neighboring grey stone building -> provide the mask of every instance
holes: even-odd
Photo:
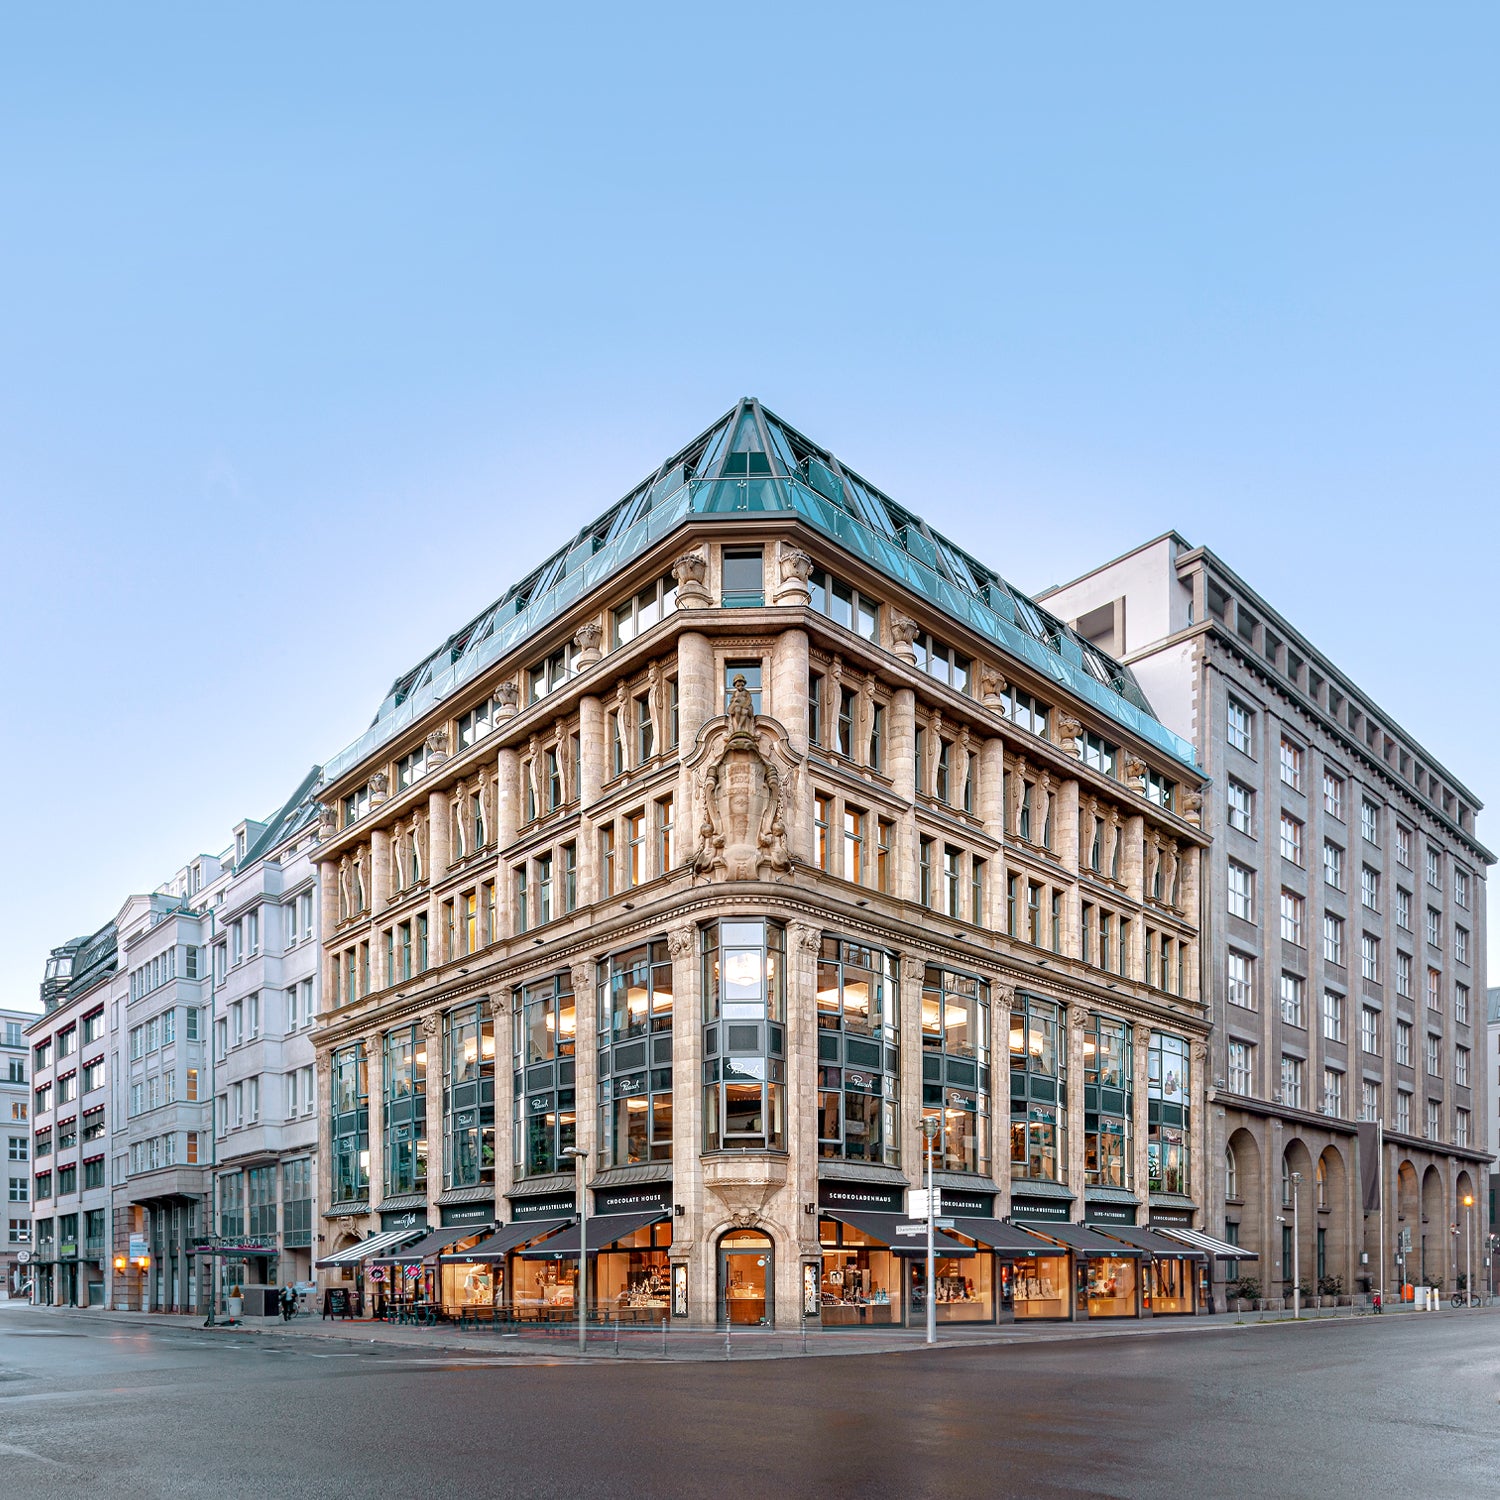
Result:
[[[30,1278],[29,1266],[18,1257],[32,1258],[31,1194],[30,1051],[24,1029],[37,1018],[35,1013],[0,1009],[0,1136],[5,1144],[3,1177],[5,1188],[4,1221],[0,1235],[0,1297],[16,1296]]]
[[[1304,1282],[1337,1276],[1347,1290],[1380,1270],[1379,1215],[1363,1211],[1355,1122],[1384,1121],[1385,1283],[1441,1277],[1450,1287],[1464,1260],[1452,1226],[1463,1222],[1466,1195],[1483,1215],[1492,1141],[1488,1100],[1494,1081],[1480,1033],[1485,986],[1485,890],[1491,855],[1475,838],[1476,797],[1216,555],[1171,533],[1042,596],[1049,607],[1133,670],[1165,723],[1192,741],[1213,784],[1204,822],[1214,841],[1205,894],[1206,985],[1211,993],[1214,1150],[1220,1163],[1206,1204],[1214,1230],[1258,1252],[1258,1262],[1242,1266],[1275,1293],[1292,1280],[1293,1188],[1301,1224],[1300,1261]],[[1394,1260],[1404,1230],[1412,1247],[1403,1267]]]
[[[1155,1232],[1199,1228],[1207,1204],[1203,1128],[1207,1019],[1198,989],[1199,774],[1191,746],[1155,720],[1132,675],[823,450],[747,399],[395,683],[369,731],[327,768],[322,820],[324,1014],[316,1035],[328,1117],[320,1166],[330,1288],[548,1317],[571,1305],[579,1260],[572,1149],[585,1151],[593,1296],[601,1313],[795,1326],[803,1316],[835,1326],[922,1320],[927,1290],[898,1231],[930,1131],[955,1238],[943,1240],[934,1299],[944,1322],[1196,1311],[1202,1250]]]

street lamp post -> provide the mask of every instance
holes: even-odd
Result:
[[[927,1194],[926,1253],[926,1344],[935,1344],[936,1323],[935,1314],[935,1252],[934,1243],[935,1221],[933,1186],[933,1145],[940,1126],[939,1116],[931,1115],[922,1118],[922,1131],[925,1139]]]
[[[1466,1194],[1463,1201],[1465,1209],[1466,1288],[1470,1307],[1476,1295],[1474,1289],[1473,1264],[1472,1215],[1473,1198],[1471,1194]]]
[[[1301,1172],[1293,1171],[1290,1175],[1292,1190],[1293,1224],[1293,1291],[1294,1319],[1300,1319],[1300,1220],[1299,1216]]]
[[[573,1157],[575,1167],[576,1197],[579,1207],[580,1244],[577,1286],[578,1308],[578,1345],[580,1353],[586,1353],[588,1284],[587,1261],[587,1209],[586,1164],[589,1152],[573,1146],[561,1154]]]

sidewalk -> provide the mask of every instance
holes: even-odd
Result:
[[[451,1323],[425,1329],[365,1320],[326,1320],[304,1314],[285,1324],[279,1319],[257,1319],[236,1327],[209,1326],[197,1315],[58,1308],[45,1310],[71,1322],[173,1328],[228,1340],[249,1337],[342,1346],[351,1351],[375,1346],[430,1355],[477,1355],[504,1360],[580,1361],[661,1360],[690,1362],[914,1352],[926,1348],[923,1329],[839,1330],[721,1330],[668,1324],[667,1330],[591,1326],[587,1355],[578,1354],[575,1327],[520,1331],[512,1327],[463,1331]],[[937,1349],[1092,1340],[1242,1329],[1293,1322],[1290,1313],[1271,1312],[1097,1322],[938,1328]],[[1499,1308],[1443,1310],[1419,1315],[1410,1304],[1388,1307],[1385,1317],[1457,1317],[1493,1315]],[[1304,1324],[1378,1320],[1349,1308],[1307,1311]]]

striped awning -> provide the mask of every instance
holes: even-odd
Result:
[[[356,1265],[375,1255],[392,1252],[426,1234],[425,1228],[408,1227],[403,1229],[383,1231],[317,1262],[318,1269]]]
[[[1258,1260],[1257,1253],[1196,1230],[1177,1226],[1153,1225],[1150,1232],[1171,1238],[1220,1260]]]

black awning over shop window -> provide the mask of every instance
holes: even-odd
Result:
[[[671,1216],[661,1208],[641,1212],[595,1216],[587,1219],[587,1238],[589,1252],[607,1250],[639,1229],[665,1221]],[[540,1244],[521,1252],[523,1258],[538,1259],[566,1258],[579,1256],[581,1242],[581,1228],[576,1219],[569,1228]]]
[[[852,1228],[886,1246],[897,1256],[926,1256],[926,1235],[899,1235],[897,1227],[916,1222],[897,1214],[822,1209],[821,1216]],[[975,1252],[972,1247],[952,1238],[940,1230],[934,1230],[934,1254],[947,1258],[972,1256]]]
[[[1163,1235],[1138,1226],[1098,1226],[1098,1232],[1110,1239],[1118,1239],[1126,1244],[1140,1249],[1158,1258],[1176,1258],[1203,1261],[1207,1259],[1203,1251],[1170,1239]]]
[[[446,1253],[440,1256],[440,1264],[485,1262],[492,1263],[504,1260],[508,1254],[520,1246],[542,1239],[572,1222],[567,1218],[524,1220],[501,1226],[486,1238],[469,1250]]]
[[[1139,1258],[1148,1253],[1139,1248],[1108,1237],[1090,1228],[1078,1224],[1046,1221],[1036,1224],[1034,1233],[1057,1241],[1083,1256],[1098,1256]]]
[[[497,1227],[493,1223],[485,1225],[454,1226],[432,1230],[397,1254],[387,1254],[375,1257],[370,1261],[370,1265],[385,1266],[419,1262],[450,1250],[461,1241],[487,1235]]]

